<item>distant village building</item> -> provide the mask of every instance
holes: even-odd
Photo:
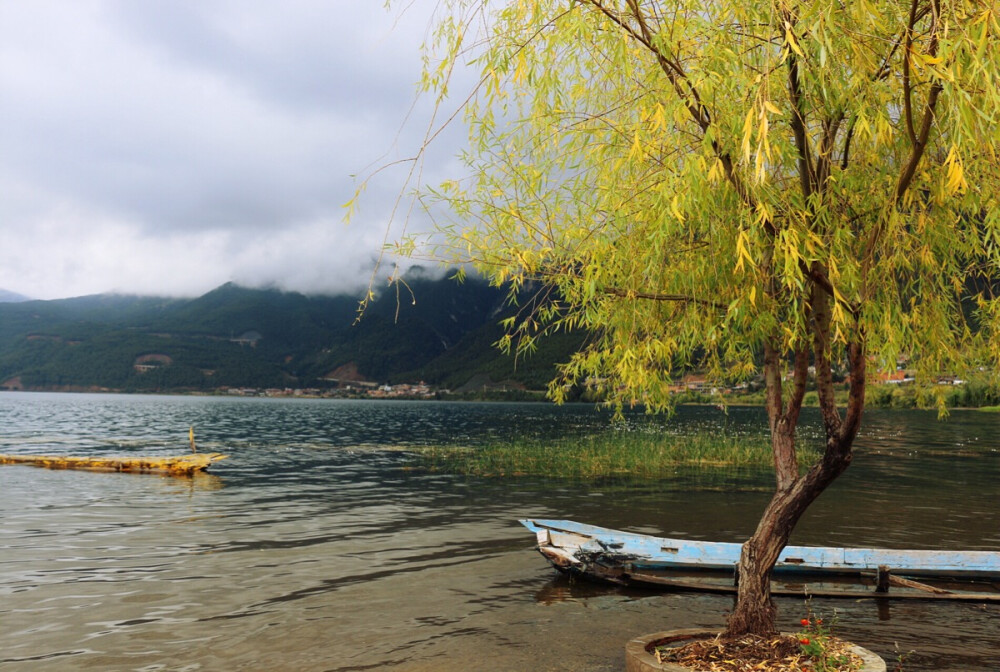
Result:
[[[913,382],[914,378],[901,369],[897,369],[896,371],[879,373],[878,376],[878,382],[886,384],[900,384]]]
[[[685,374],[680,381],[675,382],[668,388],[671,393],[677,394],[689,391],[700,392],[704,391],[707,386],[707,377],[701,374]]]
[[[382,385],[368,391],[368,396],[375,398],[429,398],[435,395],[428,384],[422,381],[417,384],[412,384]]]
[[[228,388],[227,390],[228,394],[238,396],[260,396],[260,391],[255,388]]]
[[[20,376],[16,376],[3,381],[0,385],[0,389],[12,391],[16,391],[23,390],[23,385]]]

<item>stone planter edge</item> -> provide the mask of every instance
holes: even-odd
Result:
[[[692,672],[690,668],[671,663],[659,663],[654,655],[647,650],[655,642],[668,639],[686,640],[701,637],[714,637],[719,632],[710,630],[698,629],[677,629],[652,633],[635,638],[626,643],[626,672]],[[860,672],[886,672],[887,668],[884,660],[876,654],[862,647],[852,644],[851,652],[861,657],[864,662]]]

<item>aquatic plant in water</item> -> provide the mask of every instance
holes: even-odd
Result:
[[[550,440],[528,439],[489,443],[481,446],[432,446],[420,448],[416,451],[425,467],[434,470],[482,476],[508,476],[531,475],[568,478],[591,479],[611,477],[627,477],[653,479],[668,477],[682,466],[709,467],[767,467],[772,459],[767,438],[760,436],[725,436],[706,432],[690,435],[673,435],[626,432],[614,432],[583,437]]]

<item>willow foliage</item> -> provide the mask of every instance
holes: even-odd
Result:
[[[870,361],[892,368],[901,355],[931,373],[994,361],[1000,356],[1000,304],[989,291],[1000,261],[1000,113],[1000,8],[995,0],[914,1],[614,0],[447,0],[428,58],[425,86],[444,96],[454,64],[476,67],[482,80],[464,107],[470,135],[464,174],[422,194],[434,213],[445,207],[444,238],[431,252],[444,261],[469,263],[512,291],[525,308],[509,325],[508,347],[531,348],[535,338],[553,329],[586,329],[594,333],[589,346],[567,363],[551,391],[559,399],[567,381],[597,380],[620,401],[665,406],[668,387],[679,370],[699,365],[719,380],[743,379],[758,370],[763,345],[790,356],[816,339],[817,291],[825,295],[831,361],[842,361],[848,346],[860,344]]]

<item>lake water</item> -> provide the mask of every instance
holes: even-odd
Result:
[[[0,453],[175,454],[186,451],[188,426],[194,426],[200,450],[230,454],[208,474],[189,479],[0,466],[0,670],[128,670],[153,671],[258,670],[301,672],[363,670],[621,671],[624,642],[635,635],[676,627],[720,628],[733,601],[729,596],[647,593],[566,581],[533,550],[533,537],[515,522],[522,517],[569,518],[610,527],[691,538],[741,541],[751,532],[769,496],[770,473],[678,470],[674,477],[657,483],[610,482],[586,484],[531,478],[497,480],[414,472],[408,446],[438,442],[476,444],[484,440],[517,436],[581,435],[604,431],[764,431],[761,409],[682,408],[671,425],[639,415],[613,429],[607,415],[587,406],[249,399],[1,393]],[[795,543],[1000,550],[1000,416],[965,410],[939,422],[932,413],[897,411],[868,413],[853,467],[811,508],[792,538]],[[812,609],[829,618],[837,611],[837,632],[895,661],[895,650],[912,651],[905,670],[1000,671],[1000,606],[942,602],[814,600]],[[801,599],[779,598],[781,626],[795,630],[806,609]]]

